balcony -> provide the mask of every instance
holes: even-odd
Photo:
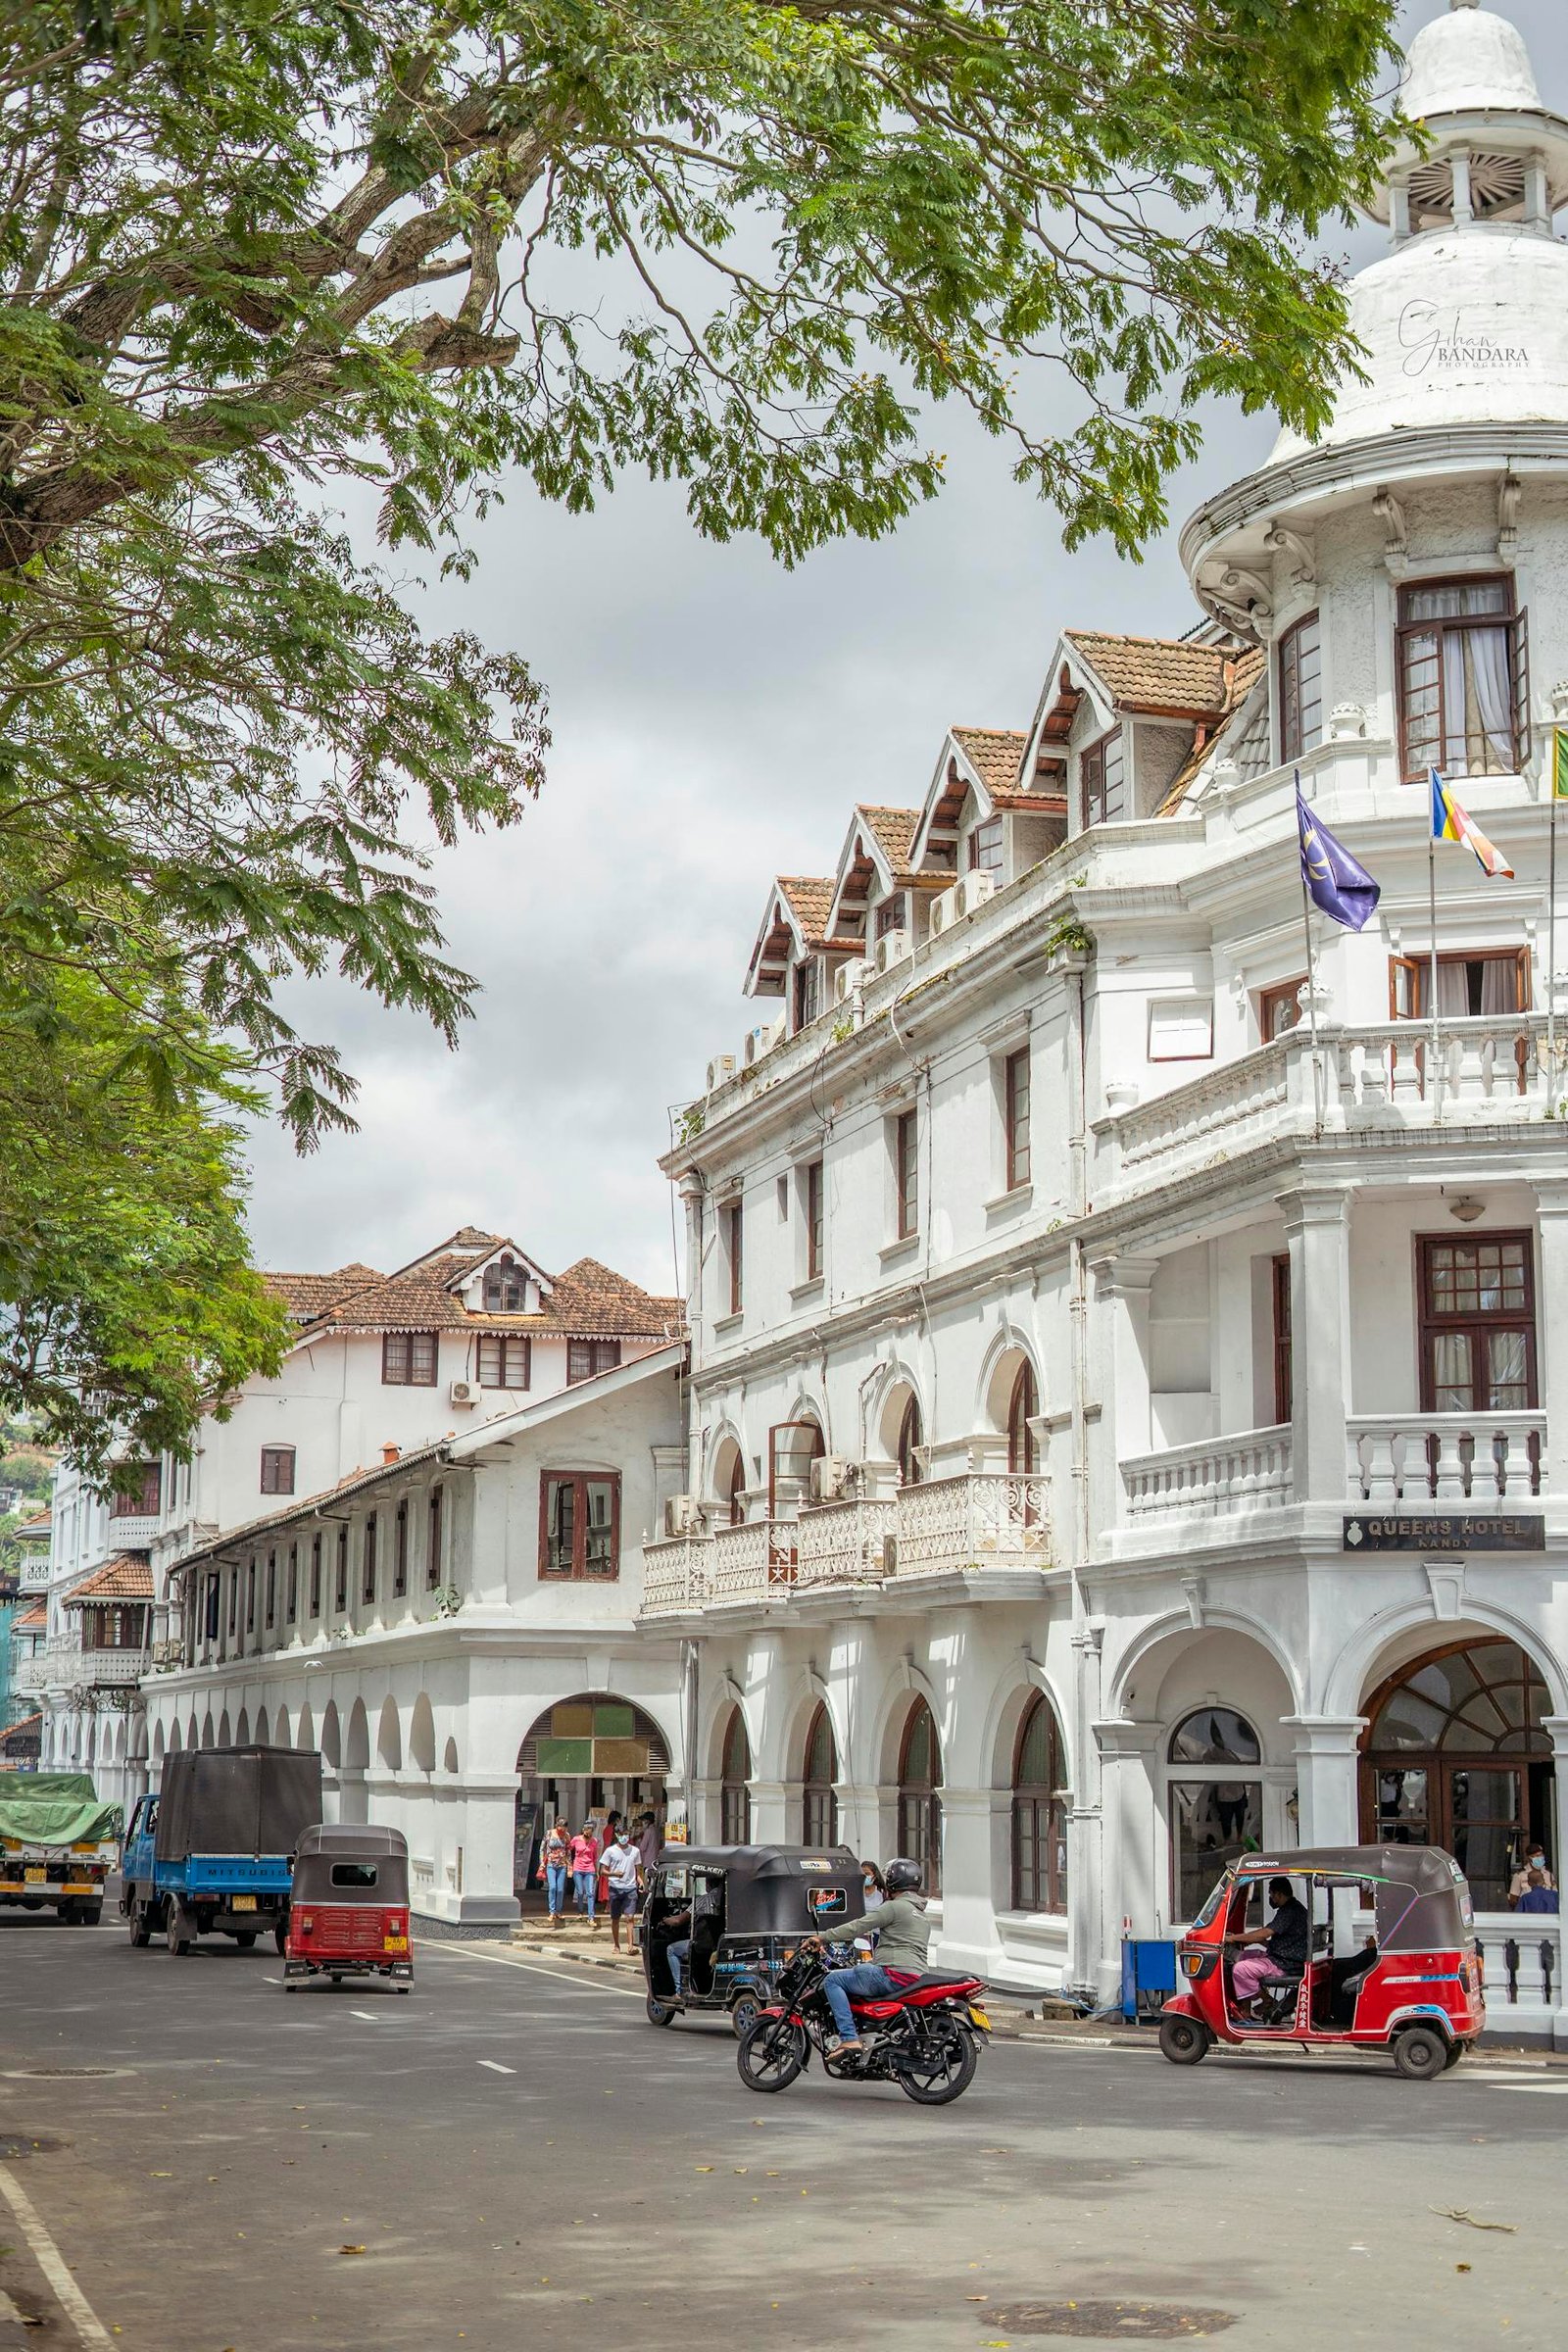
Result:
[[[900,1489],[896,1498],[896,1585],[911,1578],[983,1570],[1040,1570],[1050,1565],[1050,1541],[1046,1515],[1048,1483],[1043,1476],[997,1472],[968,1473]]]
[[[1284,1505],[1292,1500],[1292,1429],[1286,1424],[1221,1439],[1197,1443],[1129,1460],[1121,1465],[1129,1521],[1152,1518],[1213,1517]]]
[[[802,1510],[797,1526],[797,1590],[879,1584],[888,1573],[887,1544],[896,1528],[897,1498],[889,1496],[881,1498],[855,1498]]]
[[[12,1674],[12,1690],[19,1695],[39,1693],[48,1688],[50,1679],[47,1659],[41,1654],[16,1662]]]
[[[1350,1497],[1373,1506],[1404,1500],[1507,1502],[1517,1505],[1541,1494],[1546,1423],[1544,1412],[1504,1414],[1401,1414],[1353,1417],[1348,1424],[1348,1485]]]
[[[712,1540],[705,1536],[692,1535],[663,1541],[645,1541],[643,1546],[644,1577],[641,1615],[645,1617],[679,1614],[701,1607],[708,1596],[711,1578]]]
[[[1329,1134],[1366,1135],[1400,1127],[1539,1122],[1548,1106],[1544,1014],[1514,1014],[1441,1021],[1436,1055],[1427,1024],[1403,1019],[1349,1029],[1322,1025],[1316,1061],[1305,1026],[1151,1101],[1095,1122],[1098,1184],[1130,1191],[1225,1158],[1279,1134],[1322,1128]]]
[[[795,1580],[797,1526],[793,1521],[760,1520],[719,1528],[712,1537],[710,1581],[707,1597],[711,1604],[782,1598]]]
[[[147,1647],[87,1649],[72,1642],[51,1642],[46,1654],[48,1688],[134,1688],[150,1672],[150,1652]]]
[[[159,1531],[160,1519],[157,1514],[125,1513],[112,1511],[108,1521],[108,1542],[112,1550],[146,1550],[151,1546]]]

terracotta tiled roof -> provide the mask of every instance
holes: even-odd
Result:
[[[603,1335],[655,1338],[676,1337],[682,1329],[682,1313],[679,1301],[656,1298],[594,1259],[585,1256],[557,1278],[549,1303],[552,1321],[580,1337]]]
[[[48,1615],[47,1604],[41,1600],[31,1604],[13,1620],[12,1632],[42,1630],[46,1628]]]
[[[65,1605],[71,1607],[99,1602],[144,1602],[153,1599],[153,1584],[150,1562],[144,1553],[124,1552],[113,1557],[67,1595]]]
[[[1263,672],[1267,659],[1262,649],[1247,649],[1230,663],[1229,699],[1216,726],[1204,733],[1179,770],[1157,811],[1161,816],[1179,811],[1203,766],[1214,754],[1218,739],[1251,694]]]
[[[358,1261],[326,1274],[290,1272],[270,1273],[264,1276],[267,1287],[282,1299],[291,1316],[312,1322],[355,1293],[381,1281],[383,1277],[374,1269]]]
[[[46,1509],[20,1523],[14,1532],[16,1538],[35,1538],[48,1535],[52,1530],[52,1510]]]
[[[1028,738],[1025,732],[955,726],[951,731],[989,792],[1011,791],[1018,789],[1019,768]]]
[[[0,1733],[0,1748],[4,1748],[13,1740],[36,1733],[42,1723],[42,1712],[38,1711],[14,1723]]]
[[[1146,711],[1221,712],[1233,708],[1234,676],[1239,661],[1251,655],[1212,645],[1073,629],[1066,637],[1119,705]]]
[[[675,1335],[682,1328],[679,1309],[588,1257],[551,1281],[541,1312],[529,1314],[467,1311],[450,1285],[471,1270],[471,1259],[462,1255],[424,1260],[408,1273],[376,1280],[325,1313],[314,1328],[379,1331],[502,1330],[547,1334],[662,1338]]]
[[[778,876],[776,886],[788,903],[807,940],[811,943],[819,940],[822,936],[834,891],[833,877],[816,878]]]
[[[858,805],[856,812],[875,835],[895,873],[902,874],[907,870],[909,857],[920,819],[921,810]]]

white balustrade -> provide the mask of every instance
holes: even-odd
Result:
[[[896,1497],[896,1575],[903,1577],[988,1567],[1044,1567],[1049,1564],[1048,1483],[1044,1476],[1013,1473],[970,1473],[902,1488]]]
[[[690,1535],[674,1539],[643,1542],[642,1550],[644,1567],[642,1616],[675,1613],[701,1606],[708,1593],[712,1548],[710,1538]]]
[[[802,1510],[797,1524],[798,1559],[796,1582],[800,1588],[878,1583],[887,1573],[887,1540],[894,1532],[898,1508],[894,1496],[876,1498],[859,1497]]]
[[[1545,1442],[1545,1415],[1541,1412],[1497,1413],[1389,1414],[1353,1417],[1348,1424],[1348,1492],[1371,1508],[1412,1499],[1459,1502],[1485,1500],[1519,1504],[1540,1494]]]
[[[796,1527],[794,1522],[758,1520],[717,1529],[712,1540],[712,1568],[709,1597],[715,1601],[765,1598],[770,1592],[787,1590],[794,1580]]]
[[[12,1690],[19,1694],[40,1692],[49,1687],[48,1661],[44,1656],[37,1655],[16,1662],[12,1673]]]
[[[107,1530],[109,1543],[115,1549],[148,1549],[158,1534],[160,1522],[156,1515],[110,1513]]]
[[[1291,1428],[1283,1425],[1192,1444],[1125,1461],[1121,1466],[1130,1519],[1177,1516],[1216,1516],[1284,1505],[1293,1499]]]
[[[1475,1933],[1483,1952],[1485,1996],[1490,2030],[1503,2032],[1522,2009],[1549,2013],[1564,2006],[1562,1970],[1563,1954],[1560,1917],[1500,1912],[1477,1915]]]

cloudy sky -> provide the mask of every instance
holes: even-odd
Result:
[[[390,1268],[467,1221],[510,1232],[547,1268],[590,1252],[662,1292],[673,1287],[670,1201],[654,1160],[667,1138],[667,1109],[699,1090],[710,1054],[735,1050],[757,1016],[739,987],[772,874],[830,870],[854,803],[918,804],[948,724],[1024,725],[1056,629],[1071,623],[1177,635],[1197,617],[1169,537],[1136,566],[1099,546],[1064,555],[1050,512],[1009,481],[1002,454],[955,415],[939,416],[936,440],[950,451],[947,493],[880,545],[836,545],[787,573],[755,545],[710,546],[688,527],[679,490],[628,481],[591,517],[570,517],[517,482],[479,531],[475,577],[421,600],[431,627],[469,626],[492,646],[519,649],[549,687],[554,745],[546,793],[516,829],[444,857],[439,875],[453,954],[484,986],[457,1055],[417,1025],[343,989],[318,991],[303,1016],[338,1043],[361,1082],[360,1132],[300,1162],[274,1131],[255,1137],[252,1228],[265,1266],[323,1269],[354,1257]],[[1263,462],[1274,426],[1217,411],[1203,458],[1172,490],[1176,523],[1210,491]],[[1568,33],[1562,0],[1499,0],[1529,40],[1546,99],[1568,109]],[[1357,267],[1381,249],[1380,231],[1335,243]],[[1403,13],[1406,38],[1447,1],[1412,0]]]

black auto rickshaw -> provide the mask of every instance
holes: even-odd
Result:
[[[787,1845],[696,1847],[665,1845],[648,1878],[641,1941],[647,1989],[647,2014],[653,2025],[668,2026],[679,2011],[727,2016],[738,2037],[774,1996],[774,1979],[805,1936],[850,1940],[864,1910],[862,1866],[849,1850]],[[690,1939],[678,1995],[668,1954],[671,1942]]]

